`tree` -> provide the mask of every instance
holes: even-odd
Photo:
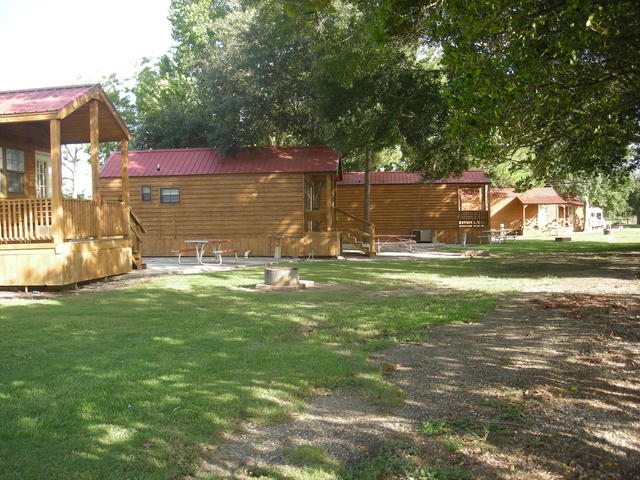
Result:
[[[63,145],[62,156],[62,163],[63,173],[62,178],[64,195],[69,198],[73,198],[77,194],[83,197],[85,193],[77,193],[76,189],[77,185],[77,178],[80,173],[81,166],[88,163],[88,159],[85,148],[80,144],[72,144],[68,145]]]
[[[459,157],[445,151],[446,139],[442,134],[448,113],[441,95],[442,73],[427,56],[417,57],[418,44],[409,45],[405,42],[372,43],[364,27],[368,21],[366,11],[344,4],[327,14],[319,13],[312,23],[305,18],[287,15],[276,1],[253,2],[249,7],[232,2],[215,2],[212,12],[202,8],[202,1],[172,3],[175,21],[174,35],[180,42],[172,59],[166,58],[152,70],[145,71],[136,91],[142,127],[140,137],[147,146],[180,146],[185,137],[196,143],[202,141],[225,152],[238,148],[268,144],[325,143],[339,150],[347,157],[367,158],[365,171],[369,171],[375,152],[400,146],[406,163],[427,157],[419,165],[429,164],[428,174],[433,177],[448,173]],[[171,89],[171,81],[183,77],[179,88]],[[177,139],[174,132],[183,128],[190,130]]]
[[[565,2],[538,2],[527,0],[443,0],[429,3],[394,0],[371,2],[351,1],[373,12],[368,27],[372,39],[383,43],[400,39],[409,42],[420,39],[426,44],[436,44],[442,46],[442,61],[447,76],[446,97],[452,113],[448,128],[451,139],[460,143],[471,157],[486,159],[498,164],[524,148],[530,155],[518,160],[520,165],[527,165],[538,178],[550,178],[568,171],[598,172],[624,175],[638,163],[640,133],[640,3],[634,0],[572,0]],[[287,12],[303,16],[312,16],[313,12],[337,5],[337,0],[292,0],[286,3]]]

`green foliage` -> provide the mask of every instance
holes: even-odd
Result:
[[[366,151],[381,152],[401,148],[403,166],[429,164],[428,175],[441,176],[461,167],[458,156],[443,133],[448,113],[441,94],[443,73],[434,64],[434,57],[417,42],[372,43],[366,27],[370,21],[368,10],[344,4],[318,12],[325,2],[312,2],[309,7],[267,0],[252,2],[182,0],[172,2],[171,16],[177,48],[155,65],[148,65],[139,73],[136,94],[141,124],[136,135],[138,143],[145,147],[214,146],[223,152],[265,144],[327,144],[339,150],[347,157],[362,157]]]
[[[137,113],[132,98],[133,90],[127,85],[129,81],[118,78],[116,74],[112,74],[103,78],[100,82],[106,95],[111,101],[127,126],[134,133],[137,125]],[[108,159],[112,152],[121,150],[119,142],[103,142],[99,144],[99,160],[101,165]],[[87,145],[87,152],[89,148]]]
[[[443,420],[437,421],[427,420],[422,422],[419,431],[423,434],[429,436],[442,435],[440,434],[449,433],[451,430],[447,422]]]
[[[427,33],[443,42],[443,62],[449,76],[447,97],[454,112],[450,127],[451,134],[461,139],[472,154],[487,158],[500,159],[519,148],[529,148],[533,155],[527,163],[539,177],[549,178],[566,171],[616,171],[629,166],[628,149],[638,138],[638,88],[640,77],[633,65],[640,64],[639,3],[632,1],[604,2],[600,0],[547,4],[517,0],[463,2],[452,0],[444,3],[444,9],[428,17]]]
[[[640,3],[634,0],[591,0],[560,2],[535,2],[527,0],[448,0],[428,4],[403,0],[385,0],[374,2],[350,1],[369,11],[369,19],[365,26],[372,40],[378,43],[419,41],[442,47],[442,61],[447,79],[445,94],[451,114],[447,129],[451,140],[461,143],[469,158],[480,158],[496,164],[508,159],[519,167],[527,166],[538,179],[548,180],[567,172],[610,173],[627,172],[638,163],[640,107]],[[289,1],[298,13],[341,5],[338,1]],[[525,148],[529,155],[515,160],[511,155]]]

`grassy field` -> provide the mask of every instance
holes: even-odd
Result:
[[[622,234],[564,245],[541,241],[525,241],[488,247],[502,257],[478,260],[381,261],[369,262],[319,262],[300,265],[302,278],[334,285],[326,289],[299,293],[263,294],[245,288],[260,282],[260,269],[204,275],[164,277],[124,290],[28,301],[3,300],[0,308],[0,479],[171,479],[195,473],[202,450],[216,441],[220,433],[238,428],[239,421],[278,422],[304,406],[304,399],[316,388],[344,387],[381,406],[392,407],[402,403],[402,392],[385,381],[378,369],[366,360],[369,351],[421,335],[422,329],[429,325],[476,320],[496,305],[501,296],[521,289],[529,282],[554,282],[581,269],[593,268],[596,258],[577,259],[570,270],[561,263],[544,267],[531,254],[536,252],[599,255],[637,249],[640,234]],[[530,268],[503,260],[515,257],[530,258]],[[394,289],[395,295],[379,295]]]

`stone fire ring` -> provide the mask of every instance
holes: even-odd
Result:
[[[262,290],[279,291],[293,291],[310,288],[314,286],[314,282],[312,281],[299,280],[298,268],[292,267],[265,267],[264,274],[264,283],[256,285],[256,289]]]

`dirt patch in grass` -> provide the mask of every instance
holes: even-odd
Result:
[[[426,330],[421,341],[399,344],[388,350],[371,354],[371,359],[392,383],[403,389],[406,396],[405,407],[391,411],[377,408],[343,390],[327,390],[312,400],[309,407],[291,421],[271,426],[245,425],[244,432],[230,436],[222,447],[203,462],[203,475],[215,473],[224,477],[251,478],[248,465],[269,468],[267,478],[316,478],[293,473],[277,474],[291,467],[287,451],[311,444],[349,468],[343,471],[332,465],[323,478],[401,478],[429,478],[424,472],[437,472],[433,478],[572,479],[590,478],[617,479],[640,478],[640,290],[636,277],[640,264],[637,256],[609,259],[606,265],[576,278],[565,279],[546,291],[532,290],[509,299],[478,323],[435,326]],[[384,441],[400,437],[404,446],[391,448]]]

